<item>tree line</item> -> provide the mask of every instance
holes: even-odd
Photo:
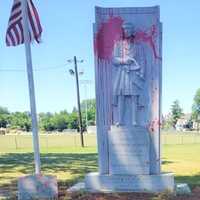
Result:
[[[79,129],[78,117],[78,113],[76,108],[74,107],[71,113],[67,112],[67,110],[59,111],[61,112],[51,113],[50,112],[44,113],[39,113],[38,118],[39,126],[40,130],[49,131],[62,131],[66,129]],[[30,112],[9,112],[7,108],[1,107],[0,108],[0,127],[4,128],[15,129],[28,132],[31,131],[31,117]],[[89,99],[87,100],[83,100],[81,103],[81,108],[83,120],[83,125],[85,130],[87,125],[95,125],[95,111],[96,113],[95,104],[95,100],[93,99]]]
[[[183,110],[180,105],[180,102],[177,100],[175,100],[172,104],[171,106],[170,115],[167,120],[166,118],[164,121],[163,127],[167,129],[172,127],[175,128],[178,120],[179,119],[184,115]],[[200,87],[196,92],[193,99],[193,102],[191,110],[191,116],[187,123],[187,128],[192,128],[193,122],[196,122],[198,125],[198,131],[200,127],[199,125],[200,123]]]
[[[78,116],[77,110],[75,107],[71,113],[70,113],[65,110],[55,113],[49,113],[51,112],[43,113],[39,113],[38,117],[39,125],[40,130],[49,131],[62,131],[66,129],[79,129]],[[31,118],[29,112],[9,112],[7,108],[0,107],[0,127],[7,128],[16,129],[24,131],[31,131]],[[96,113],[95,99],[90,99],[81,101],[81,107],[83,122],[84,129],[86,129],[86,125],[95,125],[95,111]],[[172,127],[175,128],[177,122],[184,114],[182,109],[178,100],[176,100],[171,104],[170,117],[163,121],[163,128],[167,129]],[[192,126],[193,121],[200,124],[200,87],[196,92],[193,99],[193,103],[191,113],[191,118],[188,122],[188,127]],[[87,112],[87,117],[86,115]]]

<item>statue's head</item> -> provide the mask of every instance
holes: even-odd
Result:
[[[126,37],[129,37],[134,34],[135,30],[133,24],[126,22],[125,21],[122,25],[123,30]]]

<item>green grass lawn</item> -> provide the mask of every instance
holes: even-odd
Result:
[[[163,158],[162,170],[165,171],[169,171],[174,172],[175,176],[177,182],[186,182],[192,186],[200,186],[200,144],[185,144],[183,145],[164,145],[163,147],[162,160]]]
[[[85,174],[89,172],[98,171],[97,166],[97,161],[96,136],[93,134],[85,134],[85,140],[86,148],[80,148],[80,138],[78,134],[52,134],[50,135],[40,135],[41,158],[43,174],[56,175],[58,180],[60,190],[62,187],[65,192],[66,188],[79,180],[83,180]],[[162,143],[166,145],[162,145],[162,156],[163,162],[162,167],[162,171],[174,172],[176,181],[189,183],[191,187],[200,186],[200,134],[162,134]],[[18,177],[34,173],[34,168],[32,148],[32,140],[31,135],[25,135],[14,135],[0,136],[0,194],[5,192],[12,196],[12,192],[15,195]]]
[[[56,175],[60,184],[69,185],[73,184],[76,181],[82,179],[86,173],[99,170],[97,168],[97,152],[96,147],[88,147],[84,148],[74,147],[69,147],[65,148],[49,148],[48,152],[44,149],[41,150],[41,154],[42,170],[44,174]],[[163,153],[162,154],[163,161],[162,168],[163,171],[167,171],[174,172],[175,176],[177,182],[186,182],[192,186],[200,186],[200,144],[185,144],[183,145],[164,145],[162,149]],[[12,189],[12,187],[16,187],[16,182],[18,177],[23,175],[32,174],[34,171],[33,158],[33,154],[31,153],[31,149],[21,149],[17,150],[9,150],[8,152],[0,153],[0,188],[6,187]]]

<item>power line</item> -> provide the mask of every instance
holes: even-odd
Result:
[[[44,71],[53,70],[57,70],[63,68],[63,69],[67,66],[65,65],[60,65],[58,66],[52,67],[48,67],[38,68],[32,69],[35,71]],[[24,69],[19,69],[22,67],[17,67],[13,68],[11,67],[7,68],[8,67],[4,68],[0,68],[0,72],[26,72],[26,70]]]

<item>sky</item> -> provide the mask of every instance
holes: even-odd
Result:
[[[194,0],[189,1],[183,0],[106,0],[75,0],[71,1],[61,0],[57,1],[37,0],[33,0],[38,10],[43,28],[42,41],[41,45],[35,44],[32,45],[32,51],[34,71],[37,111],[40,112],[58,112],[62,110],[66,110],[70,112],[76,104],[76,94],[74,77],[69,74],[69,70],[74,66],[66,61],[76,55],[78,59],[82,59],[85,61],[78,65],[80,71],[84,71],[84,74],[80,76],[80,80],[89,80],[90,84],[87,84],[87,90],[84,89],[84,84],[80,85],[81,93],[81,99],[90,98],[94,98],[95,94],[94,87],[94,64],[92,23],[94,22],[94,6],[111,7],[138,7],[160,5],[161,22],[163,23],[163,78],[162,109],[164,114],[169,112],[171,104],[174,100],[178,99],[184,112],[191,112],[191,107],[196,90],[200,87],[200,0]],[[5,34],[13,0],[0,0],[0,106],[6,107],[11,111],[29,111],[29,99],[26,70],[24,46],[9,48],[5,46]]]

